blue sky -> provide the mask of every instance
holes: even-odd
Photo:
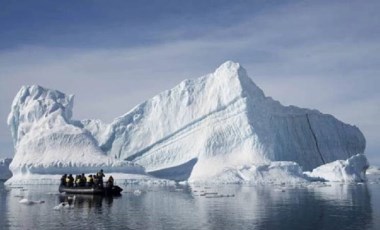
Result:
[[[240,62],[247,70],[250,77],[268,95],[284,104],[317,109],[324,113],[329,113],[341,120],[359,127],[367,138],[367,154],[371,163],[380,165],[379,121],[380,115],[380,26],[380,1],[175,1],[0,1],[0,157],[12,156],[12,142],[6,120],[13,98],[22,85],[38,84],[50,88],[58,89],[68,94],[75,94],[74,119],[95,118],[108,122],[128,111],[137,104],[164,90],[171,88],[186,78],[195,78],[211,72],[226,60]]]

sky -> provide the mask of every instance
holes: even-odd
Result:
[[[13,146],[10,131],[6,123],[13,99],[22,85],[36,84],[75,95],[74,110],[74,119],[96,118],[108,122],[125,113],[141,102],[165,90],[173,87],[185,79],[193,79],[214,71],[219,65],[228,60],[239,62],[247,71],[252,80],[270,96],[283,104],[315,109],[332,115],[345,122],[359,127],[367,139],[366,153],[371,164],[380,166],[380,62],[380,1],[305,1],[245,1],[241,0],[195,1],[169,0],[145,1],[102,1],[98,0],[88,1],[26,1],[0,0],[0,157],[13,157]]]

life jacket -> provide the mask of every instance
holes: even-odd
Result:
[[[89,177],[89,175],[86,180],[87,180],[88,183],[92,183],[93,181],[93,177]]]

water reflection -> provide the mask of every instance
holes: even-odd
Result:
[[[64,228],[103,229],[113,228],[118,229],[379,229],[380,226],[372,226],[379,223],[379,217],[373,214],[379,212],[380,207],[372,204],[372,200],[379,201],[380,193],[370,193],[369,186],[378,186],[371,189],[379,190],[379,185],[344,185],[334,184],[330,186],[323,185],[316,185],[297,187],[249,186],[230,185],[210,187],[200,186],[125,186],[125,193],[120,197],[108,197],[85,195],[63,195],[56,192],[57,188],[53,186],[33,186],[21,188],[13,188],[8,191],[0,183],[0,219],[2,228],[7,225],[12,229],[60,229]],[[24,197],[34,201],[43,200],[45,203],[26,206],[18,202]],[[69,209],[55,210],[54,207],[65,201],[74,207]]]
[[[66,203],[72,207],[79,208],[87,209],[98,208],[102,208],[104,202],[108,207],[111,207],[114,199],[114,197],[110,196],[90,195],[78,194],[74,195],[60,194],[58,198],[59,203]]]
[[[0,183],[0,224],[1,228],[4,227],[5,229],[9,227],[9,221],[7,217],[7,205],[6,207],[7,202],[8,192],[3,183],[1,181]]]
[[[266,198],[271,202],[260,202],[266,206],[265,215],[265,220],[257,222],[255,228],[260,229],[351,229],[367,229],[371,226],[372,220],[372,211],[370,197],[367,186],[345,186],[336,185],[331,187],[321,188],[295,189],[284,193],[289,193],[282,196],[274,196],[269,192]]]
[[[218,194],[237,194],[235,198],[205,199],[197,199],[199,207],[198,209],[202,214],[202,219],[207,220],[214,220],[210,223],[212,228],[216,228],[239,229],[243,228],[256,229],[340,229],[344,226],[345,229],[367,229],[371,227],[372,221],[372,216],[371,197],[366,185],[342,185],[337,184],[327,187],[312,187],[291,188],[255,187],[245,187],[239,186],[228,188],[223,187],[212,189],[208,189],[218,192]]]

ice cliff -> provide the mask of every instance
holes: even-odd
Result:
[[[101,150],[96,139],[92,136],[90,132],[77,125],[78,122],[71,119],[72,115],[73,98],[72,94],[68,96],[58,91],[54,90],[46,89],[40,86],[34,85],[32,86],[23,86],[16,96],[13,102],[11,112],[8,117],[8,125],[10,126],[15,148],[15,154],[12,163],[9,165],[13,175],[34,173],[41,174],[82,173],[93,172],[101,167],[108,171],[119,172],[144,172],[143,168],[132,163],[112,158]]]
[[[342,122],[330,115],[323,114],[318,111],[282,105],[277,101],[265,96],[262,90],[254,84],[245,71],[238,63],[228,61],[220,66],[215,72],[193,80],[185,80],[171,90],[167,90],[137,106],[129,112],[117,118],[110,124],[105,124],[98,120],[76,121],[72,119],[73,96],[68,96],[58,91],[46,89],[39,86],[23,86],[15,98],[8,119],[15,145],[15,156],[10,168],[13,173],[35,172],[40,173],[54,171],[61,172],[61,168],[78,167],[92,169],[100,164],[123,172],[128,166],[132,170],[139,165],[143,166],[147,172],[158,177],[180,180],[201,180],[218,175],[227,168],[241,167],[245,165],[256,165],[269,164],[273,161],[294,161],[305,170],[311,170],[321,165],[337,160],[345,160],[355,155],[364,153],[365,145],[365,138],[358,128]]]

